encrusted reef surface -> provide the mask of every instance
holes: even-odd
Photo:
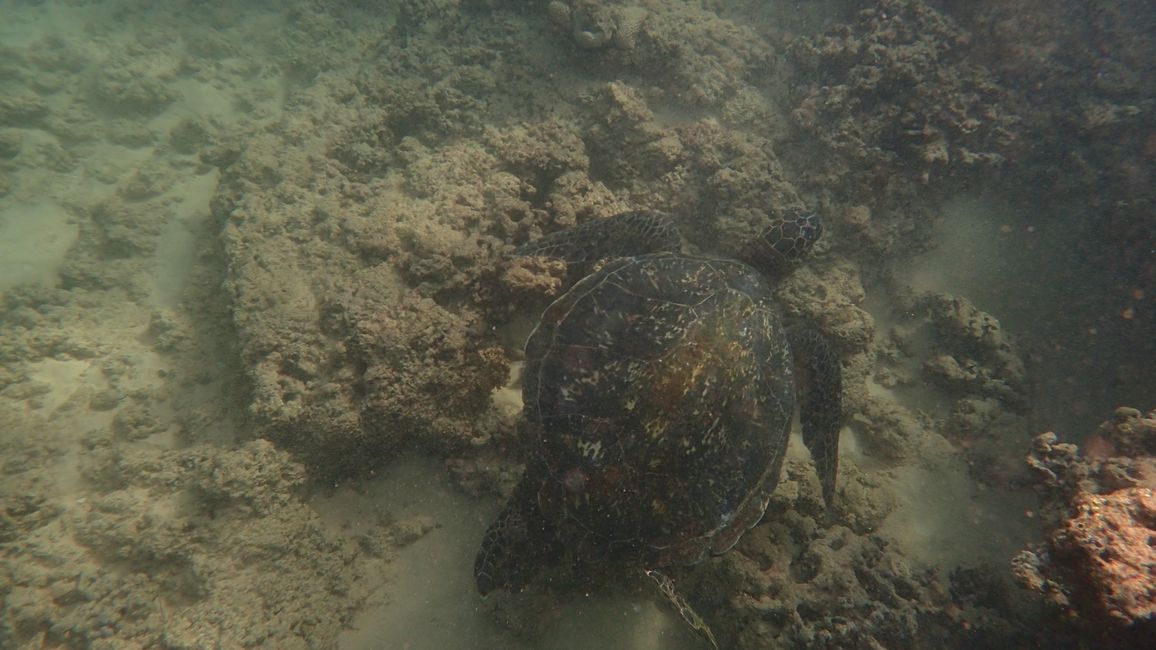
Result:
[[[737,549],[702,568],[686,572],[696,600],[721,629],[723,647],[757,648],[766,647],[903,647],[932,646],[936,638],[946,637],[961,624],[944,614],[952,599],[934,571],[912,568],[904,554],[883,538],[864,532],[876,526],[888,511],[855,496],[872,491],[870,486],[857,485],[846,490],[848,507],[868,520],[832,525],[822,516],[821,500],[809,476],[812,471],[805,463],[792,462],[784,469],[784,479],[772,501],[765,526],[746,536]],[[863,478],[855,471],[848,482],[856,485]]]
[[[1038,478],[1042,502],[1040,514],[1047,526],[1046,541],[1023,550],[1013,561],[1013,572],[1021,585],[1036,592],[1055,609],[1063,623],[1091,642],[1113,646],[1146,647],[1156,630],[1156,549],[1153,545],[1156,523],[1156,411],[1145,415],[1134,408],[1121,408],[1081,445],[1059,442],[1054,433],[1037,435],[1028,463]]]
[[[44,644],[99,648],[312,646],[317,638],[335,637],[370,591],[358,573],[364,569],[356,545],[329,534],[299,496],[305,469],[266,441],[254,441],[238,449],[202,445],[161,455],[112,449],[109,442],[94,438],[91,460],[82,464],[83,477],[99,488],[67,507],[26,490],[4,497],[0,534],[7,555],[0,565],[6,614],[0,638],[10,648],[34,639]],[[315,605],[334,596],[346,604],[337,609]],[[267,615],[257,618],[251,604],[260,597]],[[7,440],[5,452],[19,459],[22,451]],[[40,558],[36,563],[19,562],[21,556]]]
[[[494,407],[489,395],[507,381],[507,368],[520,346],[505,344],[499,330],[512,316],[529,317],[560,289],[559,269],[535,269],[506,258],[514,246],[550,230],[639,206],[669,212],[702,249],[730,255],[773,212],[806,206],[773,151],[773,124],[738,130],[713,117],[662,118],[653,106],[679,102],[679,94],[650,85],[597,80],[577,90],[551,72],[578,55],[562,51],[534,60],[527,49],[551,37],[547,25],[523,22],[501,11],[456,20],[422,22],[426,38],[410,37],[405,47],[376,42],[373,63],[353,75],[324,78],[302,95],[296,116],[248,142],[226,171],[214,210],[223,227],[235,321],[253,388],[252,411],[268,432],[306,456],[313,467],[378,458],[415,444],[444,454],[486,446],[514,429],[508,415]],[[854,268],[828,260],[815,265],[826,284],[821,302],[804,296],[794,303],[801,316],[817,319],[849,353],[865,354],[871,334]],[[769,47],[756,48],[745,30],[718,18],[692,28],[656,20],[649,37],[658,44],[680,37],[737,58],[732,90],[716,98],[698,98],[719,113],[737,92],[755,93],[743,70],[773,62]],[[459,62],[462,51],[508,51],[500,61]],[[659,81],[666,73],[632,59],[620,64]],[[437,37],[449,34],[462,42],[449,47]]]
[[[314,490],[306,466],[287,450],[246,431],[246,379],[239,367],[229,306],[221,290],[226,262],[209,206],[220,172],[236,151],[224,145],[255,134],[279,116],[287,77],[282,72],[304,31],[288,29],[269,41],[269,16],[222,2],[192,6],[151,3],[146,14],[138,3],[43,3],[6,4],[0,61],[0,648],[329,648],[382,579],[384,567],[406,540],[391,535],[387,523],[371,523],[360,535],[337,534],[307,502]]]
[[[957,174],[976,166],[999,166],[1016,142],[1019,118],[1007,101],[1008,93],[988,69],[969,58],[970,34],[952,19],[927,4],[902,0],[884,0],[860,11],[853,22],[833,28],[821,36],[792,42],[791,57],[804,69],[803,76],[809,83],[792,114],[799,124],[840,155],[829,159],[827,174],[842,179],[841,188],[849,185],[845,176],[863,166],[876,172],[859,178],[855,193],[911,193],[932,182],[932,177]]]
[[[1065,323],[1076,313],[1081,324],[1069,330],[1084,333],[1083,341],[1041,322],[1041,337],[1083,350],[1072,355],[1053,381],[1043,378],[1047,391],[1066,395],[1061,382],[1071,375],[1092,378],[1083,389],[1100,407],[1088,408],[1084,399],[1070,400],[1088,411],[1077,426],[1052,425],[1076,431],[1094,427],[1101,412],[1118,404],[1146,404],[1152,395],[1150,359],[1156,354],[1156,338],[1149,336],[1156,311],[1156,267],[1148,245],[1156,236],[1156,222],[1151,218],[1156,192],[1153,176],[1156,142],[1151,125],[1156,99],[1138,78],[1151,78],[1156,54],[1151,13],[1141,0],[1102,0],[1081,4],[1030,2],[1016,7],[1000,2],[973,2],[956,17],[970,29],[977,54],[1018,97],[1016,112],[1022,120],[1019,153],[1011,158],[1025,200],[1035,205],[1040,224],[1053,222],[1081,233],[1064,258],[1081,261],[1067,283],[1088,288],[1068,293],[1066,309],[1056,313],[1056,323]],[[1061,401],[1048,407],[1058,411]]]
[[[324,75],[299,95],[291,117],[245,144],[226,169],[215,207],[230,262],[228,285],[259,426],[323,477],[374,464],[414,444],[444,456],[467,488],[483,493],[508,490],[517,474],[516,407],[490,398],[519,356],[527,321],[565,286],[565,268],[508,258],[514,247],[550,231],[636,207],[665,211],[679,223],[691,249],[728,255],[778,210],[819,207],[831,226],[816,255],[780,292],[787,318],[810,321],[824,331],[845,358],[848,411],[860,416],[868,453],[883,461],[881,470],[844,462],[840,504],[834,522],[825,518],[806,462],[791,462],[769,520],[733,553],[675,576],[731,648],[787,642],[832,647],[904,646],[959,641],[965,628],[975,638],[996,639],[1014,627],[1005,586],[974,568],[965,579],[914,566],[898,545],[874,534],[896,506],[888,469],[918,464],[925,450],[945,447],[930,418],[869,391],[866,380],[882,368],[873,317],[866,311],[863,265],[881,253],[919,250],[896,230],[880,231],[878,246],[862,249],[874,227],[837,197],[859,195],[860,188],[820,167],[784,155],[800,128],[833,131],[791,116],[793,48],[713,11],[668,3],[553,2],[527,20],[499,10],[472,13],[470,19],[407,2],[390,40],[364,44],[370,61],[353,74]],[[1023,408],[1023,367],[994,320],[960,297],[926,300],[927,327],[942,337],[947,355],[911,349],[912,365],[961,398],[990,401],[991,415]],[[998,114],[983,133],[952,131],[959,154],[1003,145]],[[962,81],[928,88],[924,104],[973,93],[981,73],[968,67]],[[913,33],[935,20],[944,30],[959,30],[927,6],[915,4],[894,20]],[[904,165],[923,148],[872,162]],[[929,64],[949,76],[954,59],[932,57]],[[560,33],[570,47],[547,47]],[[889,135],[871,135],[881,152]]]
[[[1123,344],[1110,365],[1119,391],[1151,391],[1152,207],[1152,32],[1123,18],[1144,13],[1138,1],[1083,3],[1086,9],[991,2],[768,3],[637,0],[289,2],[274,9],[224,2],[165,5],[137,21],[137,2],[47,4],[72,17],[56,36],[1,47],[0,199],[35,208],[62,248],[47,277],[0,281],[0,647],[332,647],[381,587],[393,602],[426,602],[387,581],[401,548],[440,528],[430,515],[392,526],[387,511],[341,529],[318,495],[366,488],[402,453],[434,456],[477,505],[507,497],[521,470],[519,371],[523,342],[540,311],[573,281],[563,263],[512,257],[515,248],[546,233],[636,208],[669,213],[692,251],[731,256],[770,216],[797,209],[819,210],[828,229],[812,257],[778,291],[784,317],[820,328],[844,362],[846,425],[835,508],[826,512],[809,459],[791,455],[765,521],[725,555],[669,573],[725,647],[928,648],[1076,647],[1083,640],[1137,642],[1152,630],[1152,496],[1152,416],[1124,410],[1080,450],[1051,438],[1029,439],[1040,410],[1033,360],[1084,355],[1086,338],[1048,338],[958,291],[912,289],[901,271],[932,246],[945,199],[963,193],[997,192],[1050,218],[1070,204],[1088,209],[1073,256],[1110,279],[1104,291],[1072,292],[1055,309],[1094,315],[1079,329]],[[561,580],[429,618],[486,614],[502,639],[533,643],[557,603],[585,599],[584,582]],[[1057,619],[1013,584],[1007,561],[1025,543],[1024,520],[1046,525],[1048,536],[1015,559],[1015,576],[1062,614]],[[1045,508],[1024,515],[1031,470],[1042,480]],[[386,496],[433,510],[439,494]],[[482,508],[459,517],[483,532]]]

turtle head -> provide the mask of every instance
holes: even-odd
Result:
[[[776,282],[788,276],[809,252],[822,233],[823,227],[819,217],[816,213],[796,212],[775,219],[753,240],[744,247],[741,255],[744,261],[758,269],[772,282]]]

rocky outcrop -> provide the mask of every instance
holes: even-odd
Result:
[[[1035,592],[1068,619],[1082,636],[1097,643],[1141,648],[1156,634],[1156,550],[1151,543],[1156,534],[1156,459],[1149,451],[1156,440],[1156,411],[1143,416],[1136,409],[1122,408],[1083,446],[1058,442],[1054,433],[1038,435],[1028,462],[1037,475],[1044,503],[1040,513],[1048,528],[1044,542],[1024,550],[1013,560],[1013,572],[1021,585]]]

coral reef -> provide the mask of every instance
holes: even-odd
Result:
[[[1048,529],[1045,542],[1025,549],[1013,561],[1013,572],[1021,585],[1040,594],[1086,639],[1119,647],[1146,647],[1156,626],[1156,556],[1151,541],[1156,532],[1156,457],[1151,454],[1156,441],[1156,411],[1143,415],[1135,409],[1122,408],[1085,443],[1083,454],[1075,444],[1059,443],[1052,432],[1037,436],[1028,463],[1038,476],[1044,503],[1040,514]]]
[[[1095,425],[1095,413],[1118,404],[1141,402],[1151,397],[1150,360],[1156,353],[1156,339],[1150,335],[1156,316],[1156,269],[1148,244],[1156,235],[1156,223],[1150,217],[1156,194],[1153,178],[1156,142],[1151,124],[1156,98],[1142,80],[1156,75],[1156,50],[1150,13],[1143,0],[1100,0],[1074,5],[1034,0],[1013,9],[1005,3],[984,1],[959,5],[954,15],[971,31],[974,56],[992,70],[1016,101],[1016,113],[1023,119],[1017,130],[1023,144],[1012,158],[1017,168],[1017,183],[1003,184],[1031,205],[1041,221],[1084,232],[1065,258],[1079,261],[1072,277],[1093,290],[1074,292],[1055,321],[1066,328],[1051,327],[1044,337],[1051,343],[1084,349],[1082,354],[1070,355],[1046,387],[1052,392],[1063,393],[1063,377],[1078,375],[1088,380],[1074,403],[1081,409],[1071,428],[1083,429]],[[1102,406],[1085,409],[1086,402]]]
[[[853,24],[837,26],[822,36],[796,39],[789,50],[793,60],[805,69],[804,76],[810,83],[792,114],[799,125],[816,136],[837,154],[828,163],[828,175],[839,177],[841,185],[851,181],[846,175],[865,172],[855,184],[858,196],[912,193],[936,179],[981,167],[1000,166],[1016,141],[1018,117],[1004,105],[1005,92],[990,73],[967,58],[970,35],[948,16],[919,1],[886,0],[860,12]]]
[[[944,405],[935,412],[908,413],[905,406],[888,401],[868,405],[853,416],[853,425],[876,455],[893,459],[920,453],[931,437],[943,436],[961,451],[974,479],[986,487],[1020,488],[1028,476],[1020,460],[1030,417],[1028,374],[1019,344],[992,315],[983,311],[963,297],[940,293],[906,297],[905,303],[911,305],[904,320],[891,326],[876,346],[871,381],[893,392]]]
[[[747,534],[734,550],[704,565],[676,573],[691,599],[715,630],[722,647],[757,648],[798,645],[821,648],[928,647],[965,647],[969,644],[992,648],[1036,644],[1043,637],[1023,627],[1028,615],[1016,605],[1007,580],[989,567],[955,567],[947,577],[910,559],[896,543],[872,532],[894,504],[887,503],[887,488],[868,474],[853,470],[845,481],[857,487],[844,488],[845,516],[856,528],[831,523],[822,513],[818,487],[805,463],[788,461],[764,523]]]
[[[1077,514],[1064,522],[1063,527],[1052,535],[1050,554],[1056,564],[1067,567],[1068,578],[1089,591],[1085,596],[1088,600],[1082,607],[1098,616],[1106,616],[1125,624],[1139,623],[1151,627],[1156,608],[1156,554],[1149,541],[1156,530],[1156,496],[1151,488],[1126,488],[1104,495],[1082,495],[1071,504]]]
[[[233,646],[313,647],[315,638],[333,637],[368,594],[365,572],[372,569],[353,543],[324,530],[317,516],[297,496],[304,480],[304,469],[266,441],[255,441],[239,449],[201,446],[155,456],[152,452],[123,452],[111,440],[94,437],[84,472],[102,490],[64,508],[32,491],[4,492],[0,536],[8,551],[0,562],[5,608],[0,620],[0,643],[7,647],[29,647],[28,643],[113,648]],[[5,473],[33,475],[39,463],[18,465],[5,463]],[[6,439],[6,458],[18,458],[22,449]],[[31,564],[13,559],[34,554],[40,561]],[[255,599],[264,602],[263,610],[249,607]]]
[[[934,576],[916,572],[880,538],[858,536],[841,527],[814,530],[815,523],[797,516],[786,515],[778,519],[766,534],[756,536],[737,553],[727,558],[719,582],[738,587],[731,599],[736,647],[755,648],[781,645],[804,645],[821,648],[888,646],[915,646],[920,640],[921,619],[943,605]],[[792,542],[799,545],[793,558],[783,557],[781,547]],[[828,593],[841,593],[838,605],[830,601]],[[855,625],[840,625],[841,620],[857,620]]]
[[[579,48],[590,49],[611,46],[629,50],[634,48],[639,31],[650,12],[644,7],[636,5],[623,5],[617,6],[597,0],[575,0],[569,4],[558,0],[554,0],[547,5],[547,14],[552,22],[562,30],[568,32],[574,43]]]
[[[940,3],[882,0],[860,11],[847,4],[630,0],[419,0],[249,5],[217,1],[158,5],[144,15],[114,3],[20,3],[4,10],[13,38],[0,46],[0,229],[24,219],[54,239],[59,253],[36,280],[0,276],[0,647],[331,647],[401,548],[439,530],[440,516],[365,517],[356,531],[334,527],[316,500],[335,484],[356,493],[407,450],[435,456],[483,511],[519,478],[520,347],[541,308],[573,281],[563,263],[511,257],[515,247],[558,229],[640,207],[670,214],[693,252],[727,255],[780,211],[820,210],[829,229],[810,262],[779,291],[786,318],[814,323],[832,340],[845,366],[848,425],[835,509],[826,513],[808,461],[791,456],[767,518],[734,551],[672,576],[729,647],[941,647],[1142,646],[1152,631],[1153,415],[1125,409],[1079,446],[1040,436],[1027,467],[1019,462],[1036,405],[1024,360],[1038,351],[1001,311],[957,294],[910,295],[894,273],[930,245],[945,197],[961,191],[1010,195],[1040,227],[1074,232],[1069,257],[1104,276],[1096,291],[1065,285],[1061,311],[1077,312],[1080,336],[1056,342],[1056,355],[1113,379],[1078,385],[1101,396],[1142,395],[1150,383],[1154,282],[1151,93],[1153,42],[1142,1]],[[1010,499],[1033,472],[1040,484],[1045,541],[1018,556],[1015,574],[1062,615],[1042,618],[1007,589],[1006,563],[930,568],[887,526],[912,510],[898,487],[904,472],[965,461],[976,488]],[[493,609],[526,632],[567,598],[594,600],[562,581]],[[43,22],[25,37],[19,18]],[[482,532],[463,524],[457,542]]]
[[[1024,364],[1008,336],[994,317],[978,309],[968,299],[958,296],[934,295],[922,301],[928,311],[931,323],[940,343],[938,349],[950,351],[934,356],[923,363],[923,373],[926,378],[939,383],[951,393],[995,398],[1011,409],[1024,409],[1027,401],[1027,382]]]
[[[487,127],[471,139],[446,140],[448,133],[470,134],[489,111],[511,110],[495,96],[495,80],[547,76],[547,62],[530,59],[522,44],[533,35],[500,12],[480,16],[457,35],[474,46],[516,52],[497,67],[465,69],[451,65],[445,45],[423,30],[438,30],[432,22],[409,32],[407,48],[398,45],[390,67],[358,79],[356,91],[337,79],[311,88],[295,118],[251,141],[225,169],[214,211],[223,226],[234,318],[253,389],[252,410],[264,432],[302,454],[310,469],[333,474],[370,466],[410,443],[448,455],[477,452],[492,442],[505,445],[514,431],[512,415],[494,407],[489,395],[507,381],[508,363],[520,353],[520,342],[503,340],[506,323],[532,314],[561,289],[560,271],[506,258],[512,247],[548,231],[640,206],[670,212],[699,250],[729,255],[776,210],[804,207],[765,136],[737,131],[711,118],[671,124],[661,119],[652,106],[663,102],[644,85],[613,82],[594,85],[566,110],[547,117],[528,104],[519,123]],[[843,265],[822,278],[824,300],[801,294],[793,301],[800,317],[816,321],[851,352],[864,353],[870,336],[857,269]],[[722,39],[753,64],[762,57],[732,25],[715,17],[692,28]],[[646,19],[650,45],[674,27]],[[410,64],[420,59],[431,84],[419,84]],[[648,78],[667,78],[667,69],[652,69]],[[534,88],[540,102],[554,91]],[[630,56],[647,51],[641,40]]]

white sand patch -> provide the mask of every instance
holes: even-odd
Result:
[[[231,121],[235,118],[235,105],[238,89],[233,87],[223,88],[197,80],[184,78],[170,82],[169,87],[177,91],[181,99],[152,121],[151,126],[162,128],[171,128],[182,118],[192,115],[200,117],[219,117]]]
[[[211,173],[192,177],[175,185],[168,193],[179,200],[171,206],[168,220],[157,241],[155,272],[151,277],[152,284],[151,301],[154,305],[165,307],[176,307],[192,272],[196,256],[195,243],[197,225],[210,215],[209,202],[216,188],[220,173],[215,170]]]
[[[1011,559],[1027,542],[1037,536],[1033,521],[1026,514],[1034,505],[1034,494],[1020,492],[981,490],[968,475],[966,464],[959,457],[943,456],[924,466],[901,467],[895,470],[895,489],[901,504],[884,522],[879,531],[881,535],[895,539],[912,559],[948,570],[957,566],[984,564],[1006,567]]]
[[[78,229],[62,206],[54,203],[14,204],[0,209],[0,292],[19,284],[30,283],[53,284],[57,279],[57,271],[67,252],[77,238]]]
[[[6,2],[1,5],[3,18],[0,22],[0,41],[7,47],[22,48],[33,44],[48,36],[76,43],[86,42],[86,21],[106,10],[99,4],[87,7],[69,6],[61,3],[49,2],[38,3],[34,6],[29,3]],[[13,4],[20,4],[19,10],[15,10]]]
[[[406,648],[410,650],[475,650],[479,648],[529,648],[528,642],[514,638],[494,622],[474,588],[473,558],[487,526],[497,514],[498,503],[469,497],[453,486],[444,469],[436,461],[413,459],[391,463],[383,477],[369,485],[359,487],[359,493],[343,492],[331,498],[314,500],[313,505],[330,526],[347,533],[362,531],[383,512],[398,520],[418,515],[431,517],[440,526],[401,551],[389,567],[384,603],[367,607],[353,622],[353,629],[341,635],[340,646],[343,650],[367,650],[379,648]],[[603,650],[607,648],[633,650],[702,648],[701,642],[679,617],[653,601],[591,595],[565,607],[544,637],[532,647],[554,650]]]
[[[68,438],[109,427],[115,411],[95,412],[87,408],[88,396],[97,391],[108,388],[109,384],[101,369],[90,360],[67,359],[46,359],[32,365],[29,370],[30,381],[50,389],[31,402],[37,405],[36,414],[29,422],[40,422],[41,426],[32,429],[33,435],[54,437],[64,444],[57,448],[60,454],[56,460],[53,473],[55,494],[67,508],[84,501],[88,488],[83,482],[79,468],[83,451]]]
[[[500,409],[514,418],[522,412],[523,406],[521,385],[524,362],[517,361],[510,364],[509,380],[507,384],[495,390],[492,395],[493,402]]]
[[[590,597],[587,601],[571,607],[565,612],[556,636],[540,646],[552,650],[599,650],[607,648],[621,648],[625,650],[644,650],[677,649],[694,650],[709,647],[707,643],[696,638],[687,624],[654,601],[639,601],[623,598],[600,598]]]
[[[332,529],[348,533],[364,532],[384,515],[398,520],[417,515],[432,517],[439,527],[402,550],[398,559],[390,565],[384,603],[369,606],[353,623],[353,629],[343,634],[339,646],[348,650],[386,647],[449,650],[456,648],[506,647],[499,632],[482,617],[472,585],[472,544],[476,544],[495,510],[494,504],[482,504],[455,491],[437,462],[415,460],[392,463],[381,480],[359,487],[359,493],[343,491],[327,499],[314,499],[313,506]]]
[[[99,369],[94,368],[91,362],[85,360],[67,359],[46,359],[33,365],[29,374],[31,379],[36,382],[41,382],[51,387],[51,391],[40,396],[40,403],[46,412],[51,413],[68,401],[83,387],[106,388],[107,384]]]

